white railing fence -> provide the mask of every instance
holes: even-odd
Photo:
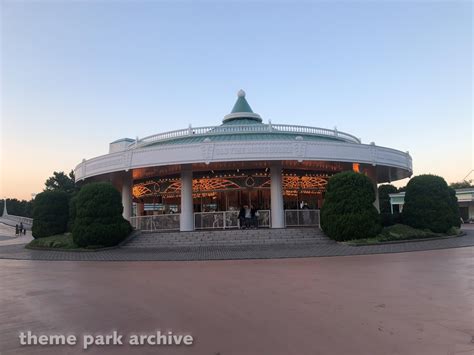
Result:
[[[301,226],[305,226],[320,227],[320,217],[319,210],[303,209],[295,209],[293,210],[285,210],[285,225],[288,227]]]
[[[27,226],[31,227],[33,223],[33,219],[31,218],[21,216],[17,216],[8,214],[0,217],[9,221],[11,221],[17,223],[22,223],[26,226]]]
[[[180,214],[164,214],[160,215],[141,216],[131,217],[130,221],[133,228],[144,231],[174,231],[180,229]]]
[[[224,229],[239,228],[240,224],[239,217],[239,211],[221,211],[219,212],[198,212],[194,214],[195,229]],[[258,210],[257,223],[258,227],[270,227],[270,210]]]
[[[240,224],[239,217],[239,211],[221,211],[219,212],[198,212],[194,213],[194,224],[195,230],[208,229],[226,229],[239,228]],[[180,229],[180,214],[163,214],[161,215],[139,216],[131,217],[131,223],[133,228],[144,231],[175,231]],[[319,210],[302,209],[298,210],[285,210],[285,227],[319,227],[320,223],[320,217]],[[269,228],[271,225],[271,210],[258,210],[257,225],[260,228]]]
[[[151,144],[183,137],[204,135],[209,136],[215,135],[255,133],[287,133],[291,134],[298,133],[305,135],[309,135],[331,137],[336,137],[344,141],[352,143],[361,143],[360,139],[350,134],[336,130],[314,127],[294,125],[278,124],[250,124],[248,125],[230,125],[216,126],[194,127],[156,134],[142,138],[130,144],[129,149],[142,147]]]

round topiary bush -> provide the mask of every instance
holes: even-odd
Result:
[[[450,203],[452,211],[451,220],[452,227],[460,228],[461,226],[461,217],[459,207],[458,200],[456,196],[456,192],[454,188],[450,187],[448,187],[450,195]]]
[[[123,208],[120,193],[109,183],[92,183],[84,186],[78,194],[75,200],[75,217],[73,227],[73,239],[76,244],[81,247],[102,246],[114,246],[124,240],[131,231],[131,224],[122,217]]]
[[[69,208],[68,207],[68,197],[67,193],[60,191],[47,191],[37,194],[33,203],[33,219],[32,234],[34,238],[41,238],[64,233],[67,229],[68,215]]]
[[[375,193],[372,181],[366,176],[362,174],[353,172],[343,172],[330,177],[328,184],[324,204],[321,210],[321,226],[324,232],[332,239],[339,241],[375,237],[381,230],[381,226],[377,209],[373,204],[375,200]]]
[[[454,190],[448,186],[445,180],[441,177],[434,175],[427,174],[417,176],[413,178],[408,182],[404,201],[404,205],[402,213],[402,222],[414,228],[423,229],[428,229],[434,232],[440,233],[444,233],[454,226],[459,227],[460,223],[459,209]]]
[[[69,200],[69,217],[68,221],[67,230],[70,232],[72,232],[73,227],[75,218],[76,216],[76,206],[77,194],[74,194]]]
[[[379,196],[380,216],[381,222],[383,226],[390,226],[400,222],[400,217],[398,211],[399,210],[395,210],[393,214],[391,211],[390,198],[389,194],[396,193],[398,192],[398,189],[394,186],[390,184],[385,184],[378,187]]]

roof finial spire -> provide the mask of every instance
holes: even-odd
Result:
[[[238,123],[243,124],[257,123],[261,123],[262,121],[261,117],[257,114],[253,112],[245,97],[246,94],[244,90],[240,89],[237,93],[238,98],[237,99],[230,114],[226,115],[224,118],[223,123],[231,122],[238,124]]]

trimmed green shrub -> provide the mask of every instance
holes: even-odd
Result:
[[[381,230],[381,226],[378,212],[373,204],[375,200],[375,193],[372,181],[366,176],[362,174],[353,172],[343,172],[337,174],[330,178],[328,184],[325,196],[325,201],[321,211],[321,227],[328,236],[333,239],[339,241],[375,237]]]
[[[75,218],[73,226],[73,241],[80,247],[104,246],[104,247],[116,245],[125,239],[132,229],[130,223],[121,216],[123,210],[120,193],[109,183],[104,183],[91,183],[82,187],[75,200]]]
[[[76,206],[77,194],[74,194],[69,200],[69,217],[68,224],[67,228],[68,232],[72,232],[76,215]]]
[[[448,187],[450,195],[450,203],[452,212],[451,217],[451,224],[453,227],[460,228],[461,224],[461,219],[458,201],[456,196],[456,192],[454,188],[450,187]]]
[[[379,197],[379,201],[380,213],[391,213],[390,199],[389,194],[397,193],[398,189],[394,186],[390,184],[383,184],[378,187]]]
[[[75,249],[78,247],[74,243],[72,237],[73,236],[69,233],[37,239],[30,242],[26,247],[39,248],[50,248],[71,249]]]
[[[454,227],[454,226],[450,228],[446,233],[447,235],[451,236],[460,235],[461,231],[462,230],[458,227]]]
[[[441,233],[446,233],[452,226],[459,227],[460,223],[459,209],[454,190],[448,187],[447,182],[441,177],[427,174],[417,176],[411,179],[407,185],[404,205],[402,215],[403,223],[415,228],[422,229],[428,229],[434,232]]]
[[[380,216],[381,220],[383,226],[390,226],[400,222],[400,217],[398,211],[392,214],[391,211],[390,199],[389,194],[395,193],[399,192],[396,187],[390,184],[385,184],[378,187],[379,197]]]
[[[34,238],[42,238],[63,233],[67,230],[68,214],[68,197],[67,193],[60,191],[46,191],[36,195],[33,205],[33,219],[32,234]]]
[[[386,227],[401,223],[401,214],[398,212],[394,211],[394,213],[380,213],[380,219],[383,227]]]

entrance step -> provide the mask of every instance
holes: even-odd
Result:
[[[283,244],[288,245],[312,245],[317,244],[323,245],[336,243],[324,235],[319,228],[289,228],[285,229],[260,229],[238,230],[222,230],[183,232],[138,233],[135,237],[125,243],[122,247],[127,248],[153,248],[168,247],[191,246],[222,246],[226,245],[230,246]]]

